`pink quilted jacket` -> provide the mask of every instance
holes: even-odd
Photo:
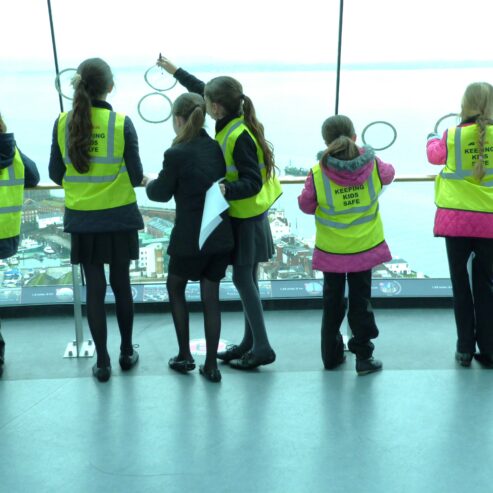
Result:
[[[434,235],[442,237],[464,237],[487,238],[493,238],[493,203],[491,213],[437,208],[434,225]],[[446,163],[447,157],[447,131],[445,131],[441,139],[439,138],[430,139],[427,143],[427,154],[428,160],[431,164],[442,165]]]
[[[312,262],[313,269],[325,272],[342,273],[365,271],[392,259],[387,243],[385,241],[372,249],[358,254],[333,254],[322,251],[315,247]],[[361,148],[359,157],[351,161],[345,161],[349,164],[359,161],[355,170],[343,170],[332,167],[322,169],[332,181],[342,186],[362,185],[372,173],[374,164],[374,152],[368,148]],[[310,172],[305,182],[304,187],[298,199],[300,209],[307,214],[314,214],[318,205],[312,172]],[[392,165],[384,163],[376,157],[379,172],[383,185],[390,184],[394,177],[395,171]]]

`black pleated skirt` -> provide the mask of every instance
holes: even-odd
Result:
[[[71,233],[71,263],[76,264],[83,263],[98,264],[105,263],[103,264],[125,263],[139,258],[139,243],[137,230],[132,231],[127,231],[100,233]]]
[[[240,219],[232,218],[232,222],[235,245],[232,257],[232,265],[253,265],[256,263],[269,261],[275,253],[272,235],[267,215],[261,218],[245,219]]]

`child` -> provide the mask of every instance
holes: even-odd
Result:
[[[22,206],[23,202],[24,188],[35,187],[39,182],[40,177],[35,163],[17,149],[13,133],[7,133],[7,128],[0,113],[0,259],[9,258],[17,253],[20,235]],[[5,350],[5,343],[1,333],[1,323],[0,326],[0,377],[3,373]]]
[[[457,331],[457,343],[455,357],[459,364],[466,367],[470,366],[473,356],[486,367],[493,368],[493,172],[493,146],[493,86],[485,82],[470,84],[463,95],[460,124],[445,131],[442,137],[431,134],[427,144],[428,161],[433,164],[446,164],[435,180],[435,201],[437,208],[434,226],[434,235],[445,238],[454,302],[454,309]],[[467,263],[472,253],[472,287],[469,281]],[[476,343],[479,351],[476,355]]]
[[[229,216],[225,212],[223,220],[199,250],[199,237],[206,192],[213,183],[224,177],[226,168],[221,148],[203,129],[206,111],[204,99],[199,94],[187,93],[177,98],[172,109],[174,129],[177,135],[172,146],[164,153],[163,169],[156,180],[150,181],[145,177],[146,191],[149,199],[167,203],[174,195],[176,206],[176,219],[167,252],[170,256],[167,283],[171,307],[179,348],[179,354],[169,360],[169,367],[182,373],[195,369],[195,364],[189,347],[189,314],[185,297],[185,290],[188,280],[200,280],[201,296],[203,304],[207,353],[204,365],[200,365],[200,373],[211,382],[218,382],[222,379],[216,361],[221,326],[219,296],[220,280],[224,277],[233,247],[233,237]]]
[[[327,147],[319,162],[312,169],[306,180],[304,188],[298,199],[300,209],[307,214],[315,214],[316,232],[316,241],[313,257],[313,268],[324,272],[322,333],[321,344],[323,362],[326,369],[334,369],[344,362],[344,348],[340,328],[346,312],[344,296],[346,278],[349,286],[348,301],[349,306],[348,320],[353,335],[348,344],[348,349],[356,355],[356,371],[360,376],[382,369],[382,363],[372,357],[374,344],[370,341],[379,335],[371,305],[371,268],[392,258],[384,238],[383,227],[379,212],[378,197],[383,185],[391,184],[395,172],[391,165],[383,163],[369,147],[359,148],[355,143],[356,137],[352,121],[342,114],[327,118],[322,127],[322,135]]]
[[[156,63],[171,74],[190,91],[204,95],[208,114],[216,121],[216,136],[225,156],[227,171],[222,190],[230,205],[229,213],[232,220],[235,244],[233,255],[233,282],[239,293],[245,314],[245,326],[243,338],[239,345],[229,345],[226,350],[218,353],[217,357],[236,369],[248,370],[275,362],[276,356],[268,339],[258,285],[258,264],[269,260],[274,255],[274,247],[268,219],[268,210],[282,193],[281,186],[275,175],[275,167],[272,146],[265,140],[263,125],[257,120],[254,107],[250,98],[244,94],[241,84],[233,78],[224,76],[214,78],[206,84],[161,56]]]
[[[143,228],[143,221],[137,206],[135,193],[133,188],[141,183],[143,176],[142,166],[139,155],[137,135],[130,119],[121,113],[115,113],[106,98],[113,88],[113,75],[107,63],[99,58],[91,58],[81,63],[73,80],[74,90],[73,110],[68,113],[62,113],[55,123],[49,167],[50,178],[56,183],[63,185],[65,192],[64,231],[71,233],[71,263],[82,265],[86,281],[88,322],[97,352],[97,361],[93,368],[93,374],[101,383],[109,380],[111,373],[110,357],[107,350],[107,326],[104,302],[106,290],[105,264],[109,264],[110,284],[115,295],[116,311],[121,340],[119,364],[124,371],[133,367],[138,359],[138,353],[134,350],[132,342],[133,316],[133,302],[129,274],[130,260],[139,258],[138,230]]]

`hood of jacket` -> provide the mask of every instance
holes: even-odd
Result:
[[[360,148],[360,154],[358,157],[351,160],[340,160],[330,156],[327,161],[327,167],[324,167],[324,172],[326,172],[331,180],[341,186],[348,186],[361,185],[368,179],[372,172],[375,158],[375,153],[372,147],[365,146]]]
[[[0,169],[4,169],[12,164],[15,153],[15,145],[16,145],[13,133],[0,133]]]

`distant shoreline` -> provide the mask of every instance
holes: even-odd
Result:
[[[336,71],[336,63],[315,63],[311,64],[301,63],[290,63],[268,62],[256,63],[232,61],[217,61],[207,63],[190,61],[183,63],[183,67],[193,72],[275,72],[304,72]],[[437,70],[483,68],[493,68],[493,60],[462,60],[458,61],[433,60],[429,61],[387,62],[342,63],[341,70],[349,71],[404,70]],[[17,61],[18,66],[11,64],[12,72],[5,71],[2,75],[19,74],[53,74],[52,60],[44,62],[25,63],[26,69]],[[112,62],[112,66],[115,71],[141,72],[147,69],[151,64],[142,65],[142,60],[135,60],[135,65],[129,66],[129,59],[125,60],[124,65],[119,63],[116,57]],[[38,63],[38,68],[34,67]]]

